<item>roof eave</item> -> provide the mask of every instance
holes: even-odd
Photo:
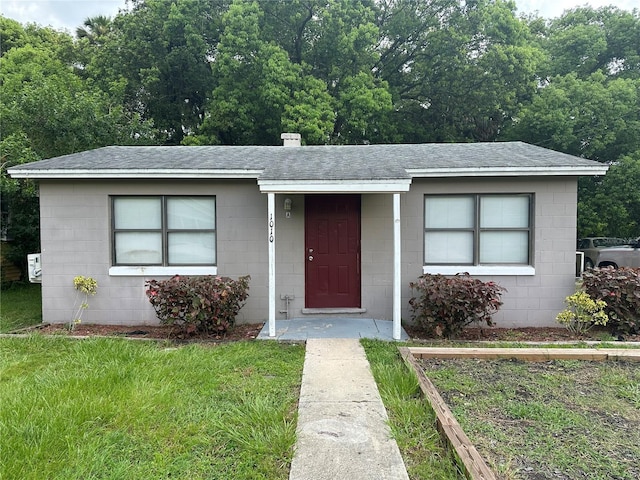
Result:
[[[227,178],[236,179],[257,179],[263,170],[197,169],[180,170],[170,169],[106,169],[102,170],[92,169],[46,169],[38,170],[14,168],[8,170],[9,175],[14,178],[47,179],[150,179],[166,178],[175,179],[179,178],[186,179],[223,179]]]
[[[457,177],[485,177],[508,176],[597,176],[606,174],[610,166],[604,165],[590,166],[542,167],[489,167],[441,168],[407,169],[407,173],[413,178],[428,178]]]
[[[7,171],[12,178],[47,179],[147,179],[151,178],[188,179],[258,179],[264,170],[252,169],[81,169],[33,169],[11,168]],[[610,166],[603,164],[594,166],[532,167],[483,167],[406,169],[411,178],[479,177],[514,176],[597,176],[606,174]],[[397,191],[408,191],[411,179],[343,180],[289,180],[263,179],[258,182],[261,186],[261,191],[275,189],[292,192],[297,188],[306,191],[310,188],[319,191],[332,186],[337,189],[351,187],[351,191],[368,191],[372,188],[376,191],[384,192]]]

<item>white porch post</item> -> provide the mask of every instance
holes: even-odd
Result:
[[[397,340],[401,340],[401,231],[400,208],[400,193],[393,193],[393,216],[394,226],[393,233],[394,259],[393,276],[393,339]]]
[[[268,273],[268,295],[269,299],[268,314],[268,319],[269,337],[276,337],[275,315],[276,301],[275,295],[276,293],[275,282],[275,258],[276,254],[275,245],[275,193],[268,193],[268,258],[269,262]]]

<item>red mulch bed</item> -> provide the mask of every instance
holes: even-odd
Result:
[[[73,331],[69,331],[63,324],[47,325],[40,325],[31,329],[46,334],[62,334],[80,336],[117,336],[133,338],[149,338],[156,339],[224,342],[256,339],[263,326],[262,322],[259,324],[243,324],[235,325],[228,333],[221,335],[197,335],[185,336],[180,330],[170,326],[135,326],[78,324]],[[507,341],[518,342],[585,341],[594,340],[599,341],[610,338],[605,330],[592,329],[586,335],[578,336],[561,327],[530,328],[487,328],[467,328],[452,340],[469,341]],[[404,326],[411,339],[429,341],[442,339],[427,338],[419,331],[409,326]],[[640,342],[640,335],[627,335],[622,339],[626,341]]]
[[[607,330],[594,328],[582,335],[577,335],[562,327],[541,327],[507,328],[487,327],[485,328],[465,328],[462,333],[451,339],[458,341],[495,341],[530,342],[596,341],[611,340],[612,335]],[[425,338],[420,331],[406,326],[405,329],[411,338],[415,340],[433,340],[433,338]],[[626,335],[617,339],[632,342],[640,342],[640,335]],[[614,336],[613,341],[617,340]]]
[[[79,324],[71,331],[63,324],[48,324],[34,327],[35,330],[45,334],[63,334],[77,336],[110,336],[134,338],[141,338],[175,340],[187,340],[210,341],[235,341],[255,339],[262,328],[263,324],[248,324],[236,325],[227,333],[218,335],[214,334],[185,335],[178,329],[172,326],[159,325],[147,326],[149,325],[135,326],[111,325]]]

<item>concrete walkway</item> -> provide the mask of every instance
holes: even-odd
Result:
[[[296,449],[290,473],[290,480],[408,480],[408,475],[395,440],[391,438],[386,411],[383,405],[362,346],[358,339],[320,338],[308,338],[306,345],[306,352],[299,406]]]

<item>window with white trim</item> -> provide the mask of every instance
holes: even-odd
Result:
[[[112,265],[119,266],[204,266],[216,265],[216,196],[113,196],[112,201]]]
[[[424,231],[424,265],[531,265],[533,194],[476,194],[474,195],[425,195]]]

